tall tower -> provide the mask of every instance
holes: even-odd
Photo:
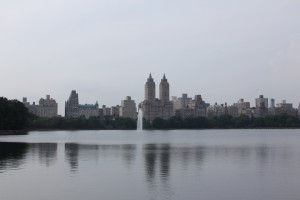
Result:
[[[78,117],[79,115],[79,103],[78,92],[77,94],[75,90],[72,90],[72,91],[68,100],[66,101],[65,106],[65,117]]]
[[[154,101],[155,99],[155,83],[152,77],[151,72],[148,79],[145,85],[145,100]]]
[[[159,96],[160,100],[164,102],[168,102],[169,100],[169,85],[168,81],[165,76],[165,73],[163,77],[161,80],[159,88],[160,89],[159,94],[160,94]]]

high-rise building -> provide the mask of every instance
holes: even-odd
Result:
[[[111,113],[109,114],[114,117],[119,117],[120,107],[119,105],[115,105],[117,106],[112,106],[110,110]]]
[[[252,116],[252,110],[250,108],[250,102],[245,102],[244,99],[240,98],[238,102],[233,104],[233,106],[237,108],[238,112],[238,116],[242,115],[246,115],[250,117]]]
[[[296,116],[297,114],[297,110],[294,108],[293,107],[292,103],[287,103],[286,100],[284,100],[280,103],[276,104],[276,107],[272,107],[268,109],[268,114],[271,115],[279,115],[284,113],[291,116]]]
[[[261,94],[258,99],[257,97],[255,100],[256,104],[256,108],[268,108],[268,98],[264,98],[263,94],[262,96]]]
[[[169,93],[169,84],[165,76],[165,74],[164,74],[160,84],[159,87],[159,96],[160,100],[164,102],[168,102],[170,101],[169,98],[170,94]]]
[[[264,98],[263,94],[262,96],[261,94],[258,99],[257,97],[255,100],[256,105],[256,109],[254,111],[253,116],[256,117],[264,117],[268,115],[268,98]]]
[[[23,103],[25,106],[29,111],[31,113],[39,117],[54,117],[58,115],[58,105],[54,99],[50,98],[50,95],[46,95],[46,99],[41,98],[39,102],[39,105],[36,105],[34,101],[33,104],[30,104],[30,102],[28,102],[26,97],[23,97]]]
[[[151,73],[145,85],[145,99],[140,105],[143,111],[144,117],[144,118],[151,121],[155,119],[156,118],[160,118],[167,119],[174,115],[172,102],[168,99],[170,99],[169,94],[170,96],[170,89],[168,81],[164,75],[161,81],[159,90],[160,98],[156,100],[155,89],[155,83],[153,79]]]
[[[105,106],[107,105],[102,105],[102,110],[103,116],[111,116],[111,108],[107,107]]]
[[[34,101],[31,105],[31,103],[27,101],[27,97],[23,97],[23,102],[22,102],[24,105],[28,110],[31,114],[36,115],[37,115],[37,111],[38,105],[34,104],[36,103]]]
[[[100,111],[98,102],[97,102],[94,104],[79,104],[79,97],[78,93],[74,90],[72,90],[68,100],[66,101],[65,106],[65,117],[79,117],[83,116],[86,118],[92,117],[92,116],[96,117],[100,116]]]
[[[206,104],[204,100],[203,102],[201,95],[195,95],[195,97],[192,101],[191,98],[187,98],[187,95],[185,94],[184,93],[182,99],[178,98],[181,102],[180,102],[183,107],[175,110],[175,115],[183,118],[190,117],[201,117],[199,116],[205,117],[206,115],[206,110],[209,105],[207,102]],[[174,103],[178,103],[178,101]]]
[[[37,116],[42,117],[53,117],[57,116],[58,110],[58,105],[54,99],[50,98],[50,95],[48,95],[47,94],[46,99],[41,98],[39,102],[39,106],[37,108]]]
[[[275,99],[270,99],[270,108],[274,108],[275,106]]]
[[[79,115],[79,103],[78,92],[77,94],[75,90],[72,90],[68,100],[65,103],[65,117],[78,117]]]
[[[226,113],[225,106],[223,104],[219,105],[216,102],[215,104],[208,107],[207,108],[207,117],[210,118],[217,116],[220,116],[225,114]]]
[[[119,112],[120,117],[126,117],[134,119],[138,118],[137,117],[137,111],[136,104],[134,100],[132,100],[130,96],[127,96],[126,99],[121,101],[121,104]]]
[[[155,88],[156,86],[151,74],[150,75],[145,85],[145,100],[150,101],[155,101],[156,92]]]
[[[189,102],[193,99],[187,96],[189,95],[186,94],[182,94],[182,97],[177,98],[175,97],[172,98],[173,103],[174,107],[174,111],[175,111],[179,109],[187,108],[189,103]]]

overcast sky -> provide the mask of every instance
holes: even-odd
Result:
[[[81,104],[94,103],[98,100],[100,105],[114,106],[127,96],[131,96],[138,103],[144,99],[144,83],[151,72],[158,88],[160,80],[165,72],[170,84],[171,96],[179,96],[183,93],[193,96],[200,93],[206,102],[231,104],[243,98],[254,106],[254,100],[260,93],[269,98],[275,98],[277,103],[284,99],[298,107],[300,99],[300,0],[209,0],[80,0],[0,0],[0,95],[12,99],[21,99],[26,96],[30,102],[38,102],[40,98],[49,94],[59,103],[59,114],[64,115],[64,103],[68,98],[72,90],[77,90]]]

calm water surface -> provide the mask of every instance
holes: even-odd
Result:
[[[18,200],[22,199],[31,200],[132,200],[165,200],[169,199],[182,200],[300,200],[300,130],[195,130],[189,131],[182,130],[178,131],[83,131],[31,132],[27,135],[19,136],[0,136],[0,200]]]

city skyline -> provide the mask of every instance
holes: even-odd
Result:
[[[59,104],[59,114],[63,114],[63,106],[71,90],[76,90],[80,95],[80,103],[95,103],[97,99],[100,105],[104,104],[110,106],[119,104],[124,97],[131,96],[137,103],[143,101],[143,88],[145,79],[150,71],[157,82],[165,72],[171,85],[170,96],[179,96],[185,92],[192,97],[200,93],[206,101],[232,104],[242,97],[254,106],[254,98],[261,94],[274,99],[278,102],[285,99],[297,107],[300,100],[300,85],[298,84],[300,71],[300,27],[298,23],[300,2],[293,0],[282,1],[274,0],[241,2],[237,1],[226,2],[216,1],[204,2],[192,1],[160,1],[142,2],[134,0],[124,1],[69,1],[69,0],[45,2],[31,0],[26,2],[18,1],[0,1],[0,68],[1,72],[0,87],[1,95],[11,99],[21,99],[26,96],[30,102],[37,101],[49,93]]]
[[[143,101],[138,102],[134,103],[136,108],[141,107],[145,113],[143,104],[148,100],[159,102],[163,100],[162,102],[173,102],[172,109],[170,106],[170,111],[167,111],[165,118],[168,118],[175,113],[171,114],[171,109],[172,111],[174,106],[174,113],[177,108],[175,108],[175,104],[182,108],[183,105],[178,104],[179,102],[176,103],[177,99],[184,98],[185,105],[189,104],[189,108],[194,108],[195,101],[198,101],[197,105],[199,106],[200,110],[196,111],[201,115],[205,115],[206,111],[203,112],[201,109],[207,110],[205,109],[210,106],[213,110],[215,106],[225,106],[234,107],[239,107],[236,103],[248,104],[247,108],[256,108],[260,107],[273,108],[278,106],[282,107],[282,104],[291,106],[296,109],[300,106],[300,102],[296,105],[287,101],[287,100],[283,98],[279,100],[271,97],[267,97],[261,94],[257,97],[254,98],[255,104],[251,103],[248,99],[241,98],[232,103],[224,102],[209,102],[205,103],[202,99],[202,94],[197,94],[190,96],[190,94],[184,93],[180,95],[176,96],[170,96],[169,91],[169,86],[168,81],[164,73],[159,86],[159,91],[154,88],[156,88],[154,79],[150,73],[145,84],[144,93],[144,97]],[[75,105],[70,105],[71,110],[73,110],[74,106],[79,110],[85,107],[89,107],[90,108],[81,115],[87,115],[87,116],[92,115],[98,116],[98,109],[102,108],[102,110],[107,108],[111,109],[115,109],[117,105],[119,111],[119,105],[124,104],[124,100],[121,100],[121,103],[109,105],[110,104],[100,104],[100,107],[97,99],[95,106],[92,102],[86,103],[80,102],[80,98],[76,90],[72,90],[71,95],[65,102],[61,107],[64,111],[63,113],[59,113],[57,115],[66,116],[67,109],[70,99],[74,99],[70,101],[75,101]],[[27,97],[23,97],[23,102],[28,105],[32,104],[34,107],[38,105],[35,101],[27,101]],[[153,111],[157,109],[159,110],[162,108],[157,108],[162,106],[163,108],[168,110],[165,105],[157,105],[149,110],[155,109]],[[151,89],[149,89],[149,81],[155,85],[151,85]],[[125,99],[131,100],[131,96],[126,96]],[[50,99],[50,95],[47,95],[47,98]],[[162,87],[162,83],[167,85]],[[155,113],[159,116],[163,114]],[[80,115],[78,113],[73,116]],[[260,105],[262,101],[264,104]],[[90,114],[83,114],[87,112]],[[41,98],[40,101],[45,99]],[[56,105],[56,109],[57,111],[57,103]],[[135,101],[134,97],[132,100]],[[252,110],[252,114],[250,115],[254,114]],[[129,114],[132,116],[134,114]],[[195,97],[195,99],[192,98]]]

